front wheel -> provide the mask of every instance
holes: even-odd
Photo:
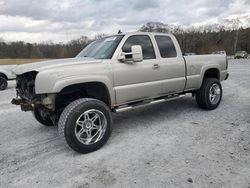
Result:
[[[5,90],[7,88],[8,84],[7,79],[3,77],[0,76],[0,90]]]
[[[199,107],[204,108],[202,109],[212,110],[217,108],[221,101],[222,95],[222,88],[221,84],[219,80],[215,78],[205,78],[200,89],[197,91],[196,96],[196,101]]]
[[[59,120],[58,127],[59,134],[69,147],[76,151],[80,153],[87,153],[95,151],[102,147],[106,143],[110,136],[112,128],[112,118],[111,113],[109,108],[106,104],[101,101],[95,99],[87,98],[82,98],[84,99],[79,99],[69,104],[64,110],[61,115]]]

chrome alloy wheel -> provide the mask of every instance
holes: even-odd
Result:
[[[216,83],[215,83],[210,87],[209,94],[209,99],[212,104],[217,104],[220,100],[221,94],[221,90],[220,86]]]
[[[85,145],[90,145],[95,143],[102,139],[102,138],[104,135],[107,128],[107,120],[104,114],[100,111],[96,109],[91,109],[87,111],[80,115],[76,122],[75,131],[76,138],[77,138],[79,142],[83,143]]]

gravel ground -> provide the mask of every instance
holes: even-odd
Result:
[[[249,60],[230,60],[229,65],[230,76],[228,81],[223,82],[224,95],[220,107],[213,111],[206,111],[198,108],[193,98],[189,95],[181,99],[177,100],[134,109],[114,115],[114,127],[112,135],[107,144],[98,151],[85,155],[81,155],[67,148],[59,138],[56,127],[44,127],[37,122],[30,113],[21,112],[19,108],[10,104],[10,100],[15,96],[13,81],[7,90],[0,93],[0,187],[99,187],[192,187],[203,187],[250,188],[250,182],[250,64]]]

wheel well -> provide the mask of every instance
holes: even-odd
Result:
[[[3,73],[0,73],[0,77],[2,77],[6,79],[7,80],[8,80],[7,76]]]
[[[68,104],[80,98],[94,98],[102,101],[109,106],[111,105],[109,92],[107,87],[102,83],[98,82],[88,82],[90,83],[86,83],[76,84],[68,86],[61,90],[61,92],[57,94],[55,104],[55,109],[59,110],[60,112],[60,109],[64,109]]]
[[[205,75],[204,73],[204,78],[217,78],[219,81],[220,77],[219,70],[215,68],[210,69],[206,70]]]

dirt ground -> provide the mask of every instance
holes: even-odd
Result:
[[[0,59],[0,65],[8,65],[15,64],[13,65],[17,64],[21,64],[32,63],[42,61],[49,60],[47,59],[34,59],[28,58],[30,59]]]
[[[66,187],[75,187],[80,188],[99,187],[151,187],[190,187],[217,188],[221,187],[230,188],[250,188],[250,59],[246,60],[230,60],[229,65],[230,78],[223,83],[223,99],[219,108],[213,111],[206,111],[198,108],[194,99],[189,95],[179,100],[142,107],[114,115],[114,126],[112,135],[107,144],[98,151],[85,155],[81,155],[67,148],[58,136],[57,127],[45,127],[36,122],[31,113],[21,112],[19,108],[10,104],[11,98],[15,96],[13,81],[7,90],[0,93],[0,187]]]

